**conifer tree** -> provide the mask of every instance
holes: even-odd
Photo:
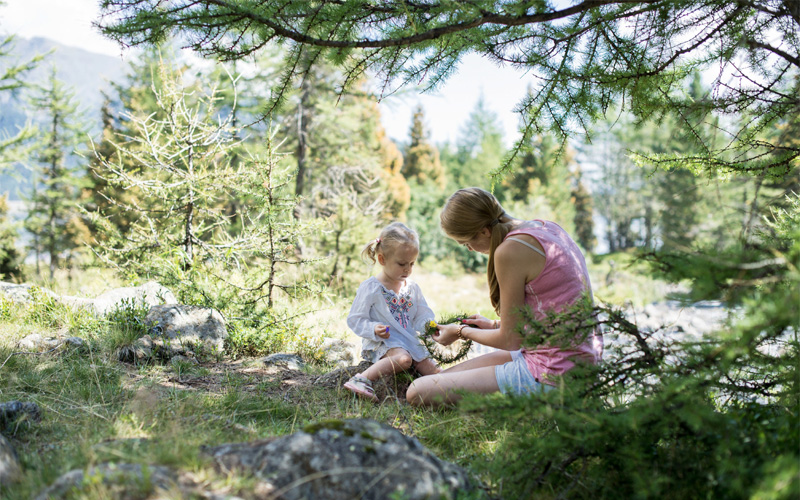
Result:
[[[580,170],[575,170],[572,175],[573,179],[572,183],[571,194],[572,202],[574,206],[575,214],[573,222],[574,223],[576,239],[583,249],[588,252],[592,252],[596,245],[596,237],[594,234],[593,209],[592,196],[582,181]]]
[[[538,135],[533,137],[525,147],[525,151],[518,158],[518,164],[500,183],[502,195],[510,202],[516,202],[521,205],[520,209],[529,213],[533,212],[532,216],[555,220],[571,233],[575,210],[571,194],[571,171],[578,168],[574,161],[575,151],[566,145],[559,144],[551,135]]]
[[[430,143],[424,121],[424,110],[420,104],[414,110],[410,132],[410,142],[405,152],[402,173],[407,180],[415,179],[419,184],[432,183],[442,190],[446,187],[447,181],[439,156],[438,149]]]
[[[87,185],[81,196],[81,206],[91,216],[99,216],[105,228],[90,226],[93,238],[107,245],[110,225],[120,236],[127,236],[131,226],[138,216],[136,211],[129,208],[139,204],[142,193],[137,185],[119,185],[109,181],[116,175],[107,169],[107,165],[123,165],[126,171],[139,170],[135,154],[121,154],[122,148],[131,151],[143,146],[135,139],[139,131],[133,122],[151,117],[164,120],[164,111],[158,104],[155,89],[162,89],[159,68],[162,64],[172,64],[170,56],[163,56],[161,47],[153,47],[143,51],[141,55],[129,63],[128,71],[122,82],[111,82],[112,92],[105,95],[101,111],[102,130],[100,138],[93,146],[94,154],[91,158]],[[148,175],[147,171],[141,171],[141,175]]]
[[[34,243],[37,255],[43,252],[49,256],[49,275],[52,280],[56,269],[62,267],[62,258],[69,260],[74,250],[87,241],[88,234],[86,226],[79,214],[77,202],[85,177],[77,160],[76,150],[87,138],[86,126],[81,122],[73,92],[65,88],[63,83],[57,79],[56,71],[54,67],[45,87],[39,89],[31,98],[31,103],[41,116],[43,131],[33,148],[35,163],[31,166],[34,182],[33,191],[28,198],[30,206],[24,227],[35,235]]]
[[[0,195],[0,281],[9,281],[15,278],[19,278],[23,275],[20,268],[21,258],[21,254],[16,245],[17,235],[17,230],[16,226],[10,219],[8,215],[7,195]]]
[[[743,151],[757,145],[748,132],[765,128],[794,106],[795,98],[783,92],[781,81],[800,65],[797,46],[798,9],[796,0],[750,0],[739,2],[720,0],[602,0],[571,5],[542,2],[502,2],[483,0],[462,4],[327,2],[318,5],[300,0],[276,1],[178,0],[166,8],[160,0],[102,0],[104,16],[99,25],[106,35],[126,45],[162,42],[169,35],[183,36],[196,51],[231,61],[260,51],[271,42],[288,42],[282,89],[292,88],[296,75],[310,69],[303,61],[329,58],[344,66],[342,89],[357,81],[367,71],[381,75],[390,90],[392,81],[424,81],[431,88],[447,78],[464,55],[473,52],[537,76],[538,86],[520,104],[527,130],[532,136],[546,128],[562,137],[588,131],[593,120],[615,102],[625,102],[639,116],[655,116],[664,109],[686,107],[674,91],[682,86],[682,76],[712,64],[721,68],[712,86],[713,99],[705,104],[732,114],[749,107],[758,118],[746,124],[727,147]],[[759,165],[762,169],[780,168],[800,153],[762,145],[776,154]],[[711,150],[703,158],[703,168],[723,167],[736,170],[740,163],[727,161],[721,151]],[[726,84],[731,72],[745,75],[738,86]],[[279,101],[285,96],[279,90],[275,98]]]
[[[498,121],[496,113],[489,109],[482,94],[476,102],[470,114],[468,119],[460,129],[453,154],[445,157],[447,175],[452,189],[456,189],[466,186],[475,186],[488,188],[492,182],[490,174],[501,166],[505,152],[502,134]]]
[[[13,34],[0,38],[0,60],[3,68],[0,72],[0,99],[10,99],[21,89],[26,86],[24,79],[27,74],[39,64],[43,56],[37,56],[28,61],[17,63],[11,63],[7,61],[13,57],[14,39]],[[0,135],[0,175],[12,163],[19,160],[21,155],[18,150],[22,143],[34,135],[36,129],[28,123],[25,127],[6,137]],[[5,2],[0,2],[1,9]]]
[[[119,265],[132,271],[151,268],[150,257],[177,258],[180,268],[189,269],[200,256],[211,256],[221,251],[216,245],[207,243],[226,225],[226,218],[219,212],[219,201],[236,183],[239,172],[231,168],[229,153],[232,136],[229,119],[218,119],[216,90],[187,86],[180,71],[162,62],[157,69],[160,86],[152,89],[159,112],[145,114],[146,110],[135,108],[125,116],[130,132],[116,135],[108,141],[116,148],[112,156],[104,156],[95,150],[95,158],[101,168],[94,169],[98,176],[113,189],[107,196],[112,202],[107,211],[122,210],[133,214],[127,234],[118,234],[117,246],[110,254]],[[131,200],[116,199],[114,193],[135,188],[138,196]],[[104,222],[106,212],[100,212],[96,222],[104,225],[104,229],[109,235],[119,232]]]

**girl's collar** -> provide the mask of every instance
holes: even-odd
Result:
[[[401,294],[409,289],[410,280],[407,278],[396,293],[392,288],[386,286],[377,276],[373,277],[380,286],[385,290],[389,292],[393,293],[397,295]]]

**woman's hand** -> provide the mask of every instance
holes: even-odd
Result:
[[[438,332],[433,334],[432,337],[436,342],[446,346],[451,344],[459,338],[458,334],[459,328],[463,325],[454,323],[452,324],[441,324],[437,325]]]
[[[496,320],[490,320],[478,314],[474,314],[464,319],[463,318],[462,323],[482,329],[486,330],[497,329],[499,322]]]
[[[379,324],[374,327],[374,332],[376,336],[382,339],[388,339],[390,336],[390,330],[389,326],[385,325],[381,325]]]

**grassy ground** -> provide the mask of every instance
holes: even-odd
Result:
[[[43,410],[42,422],[22,425],[5,432],[19,452],[24,472],[21,482],[0,494],[7,499],[28,499],[69,470],[109,461],[165,465],[183,470],[215,491],[253,497],[251,480],[215,472],[208,459],[199,452],[200,446],[252,440],[291,433],[321,418],[367,417],[386,423],[418,439],[440,457],[467,467],[490,460],[500,437],[511,430],[489,427],[478,414],[447,410],[417,410],[405,404],[402,397],[390,397],[376,405],[356,398],[336,385],[322,386],[313,382],[326,368],[312,365],[303,372],[289,372],[263,366],[259,358],[205,359],[198,365],[183,364],[134,366],[117,361],[117,349],[136,336],[122,325],[113,324],[64,307],[40,302],[26,308],[6,303],[0,309],[0,401],[34,401]],[[433,309],[439,314],[466,310],[494,317],[488,301],[485,280],[481,275],[444,276],[422,267],[414,273]],[[358,339],[348,331],[345,322],[350,300],[342,299],[306,306],[312,312],[299,319],[300,327],[307,336],[344,338],[358,345]],[[16,343],[31,332],[50,336],[78,336],[87,340],[87,349],[43,354],[20,353]],[[94,296],[109,288],[109,280],[88,275],[48,284],[61,294]],[[79,498],[105,498],[108,493],[100,485],[87,485]],[[612,293],[601,283],[598,295]],[[600,262],[596,274],[606,272]]]

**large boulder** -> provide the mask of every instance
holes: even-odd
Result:
[[[118,308],[126,305],[144,307],[166,304],[177,304],[177,300],[174,294],[167,288],[156,282],[148,282],[140,286],[116,288],[105,292],[93,299],[68,296],[62,296],[61,301],[71,305],[88,307],[94,310],[98,315],[106,315]]]
[[[32,423],[37,423],[41,421],[41,411],[38,405],[32,402],[9,401],[0,403],[0,432],[13,431],[22,424],[29,425]]]
[[[189,305],[156,305],[151,307],[145,319],[146,324],[150,325],[150,336],[158,351],[171,353],[170,357],[176,355],[188,355],[206,353],[222,353],[224,346],[224,342],[228,335],[224,320],[221,314],[214,309]]]
[[[296,499],[349,500],[354,498],[382,500],[389,498],[419,499],[442,498],[453,498],[460,492],[476,491],[475,485],[465,470],[454,464],[439,459],[416,440],[387,425],[366,419],[331,420],[309,425],[304,430],[284,437],[247,443],[228,444],[204,449],[213,459],[217,467],[225,474],[235,471],[249,473],[262,480],[265,496],[291,500]]]
[[[0,435],[0,487],[7,486],[18,480],[21,474],[21,468],[15,448],[4,436]]]
[[[57,298],[55,293],[47,289],[35,287],[33,285],[25,284],[17,284],[6,282],[0,282],[0,296],[3,296],[15,303],[20,304],[27,304],[31,302],[34,294],[33,289],[36,288],[45,295],[50,297]]]
[[[324,358],[328,363],[337,368],[341,368],[353,365],[358,361],[356,355],[357,347],[353,344],[344,340],[332,338],[325,338],[320,347]]]

